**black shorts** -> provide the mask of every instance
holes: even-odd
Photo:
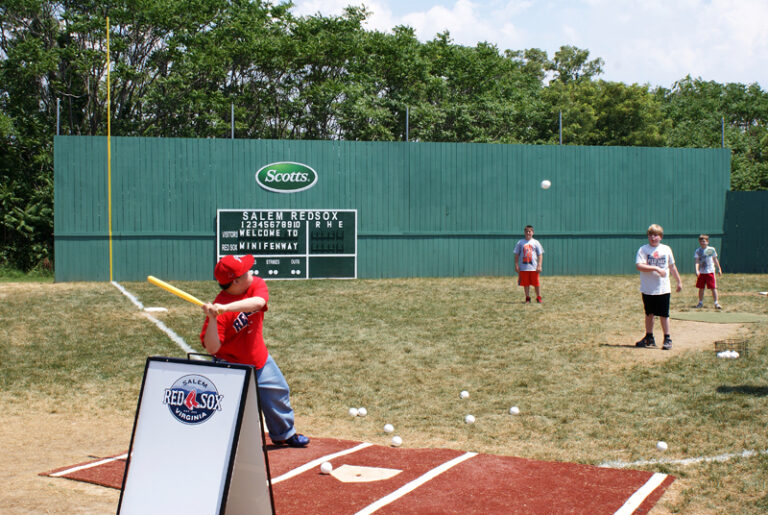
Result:
[[[652,295],[642,294],[642,297],[646,315],[652,315],[669,318],[669,309],[671,293],[666,293],[668,294]]]

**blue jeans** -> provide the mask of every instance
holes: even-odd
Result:
[[[280,441],[288,439],[296,433],[294,426],[294,413],[290,404],[290,392],[289,387],[279,367],[270,355],[262,368],[256,370],[256,376],[261,409],[272,441]]]

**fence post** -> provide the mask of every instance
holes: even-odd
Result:
[[[409,108],[410,107],[406,106],[406,142],[410,141],[409,140]]]
[[[724,117],[721,117],[721,148],[725,148],[724,143]]]

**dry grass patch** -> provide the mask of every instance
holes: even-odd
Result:
[[[268,346],[290,383],[299,430],[313,436],[387,443],[383,425],[392,422],[407,446],[452,448],[541,459],[597,464],[617,460],[681,459],[768,448],[768,323],[732,327],[672,320],[674,351],[636,349],[632,346],[644,330],[637,276],[610,277],[543,277],[544,305],[526,305],[514,278],[503,277],[332,281],[272,281],[264,331]],[[72,432],[91,430],[89,416],[100,426],[109,424],[119,452],[126,446],[147,355],[183,356],[182,352],[111,285],[102,283],[40,285],[0,283],[3,323],[0,327],[0,408],[21,420],[25,417],[66,417]],[[681,478],[658,509],[682,513],[763,513],[767,508],[765,496],[768,469],[765,458],[746,458],[717,464],[644,466]],[[170,311],[157,316],[196,349],[203,317],[200,310],[144,282],[122,284],[146,306],[166,306]],[[766,282],[767,276],[726,275],[720,282],[721,301],[728,311],[766,314],[766,298],[752,293],[756,281]],[[737,360],[717,360],[712,342],[734,331],[750,340],[750,357]],[[96,452],[83,437],[57,434],[61,451],[71,445],[62,462],[48,463],[36,472],[83,460],[70,458]],[[697,301],[692,276],[684,276],[686,291],[672,297],[673,310],[689,309]],[[181,282],[176,285],[201,299],[212,299],[218,291],[214,282]],[[350,418],[348,407],[367,407],[366,418]],[[669,443],[670,450],[661,455],[654,446],[661,438]],[[95,415],[94,407],[112,411],[108,421]],[[469,412],[478,418],[471,427],[462,421]],[[507,414],[512,404],[521,407],[518,417]],[[470,390],[470,399],[459,400],[460,390]],[[44,462],[55,458],[39,453]]]

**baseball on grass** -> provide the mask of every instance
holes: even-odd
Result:
[[[358,408],[358,416],[363,417],[365,417],[367,414],[367,410],[365,407],[362,407]]]
[[[509,409],[509,413],[513,415],[516,415],[520,413],[520,411],[518,407],[517,406],[513,406]]]
[[[468,424],[473,424],[475,421],[476,420],[474,416],[470,414],[465,417],[465,423]]]
[[[332,472],[333,468],[332,464],[329,462],[323,462],[320,467],[320,470],[322,474],[329,474]]]
[[[546,190],[550,188],[551,186],[551,182],[548,180],[543,180],[540,185],[542,189]]]
[[[356,408],[349,408],[349,415],[353,417],[357,417],[359,413],[359,410]]]
[[[384,432],[389,433],[393,432],[394,430],[394,428],[392,424],[386,423],[383,428]]]
[[[664,451],[668,449],[668,446],[666,442],[662,441],[658,441],[656,445],[656,446],[659,451]]]
[[[469,397],[469,392],[465,390],[460,392],[460,398],[465,399]]]
[[[402,438],[398,436],[394,436],[391,441],[391,445],[395,447],[398,447],[402,445]]]

